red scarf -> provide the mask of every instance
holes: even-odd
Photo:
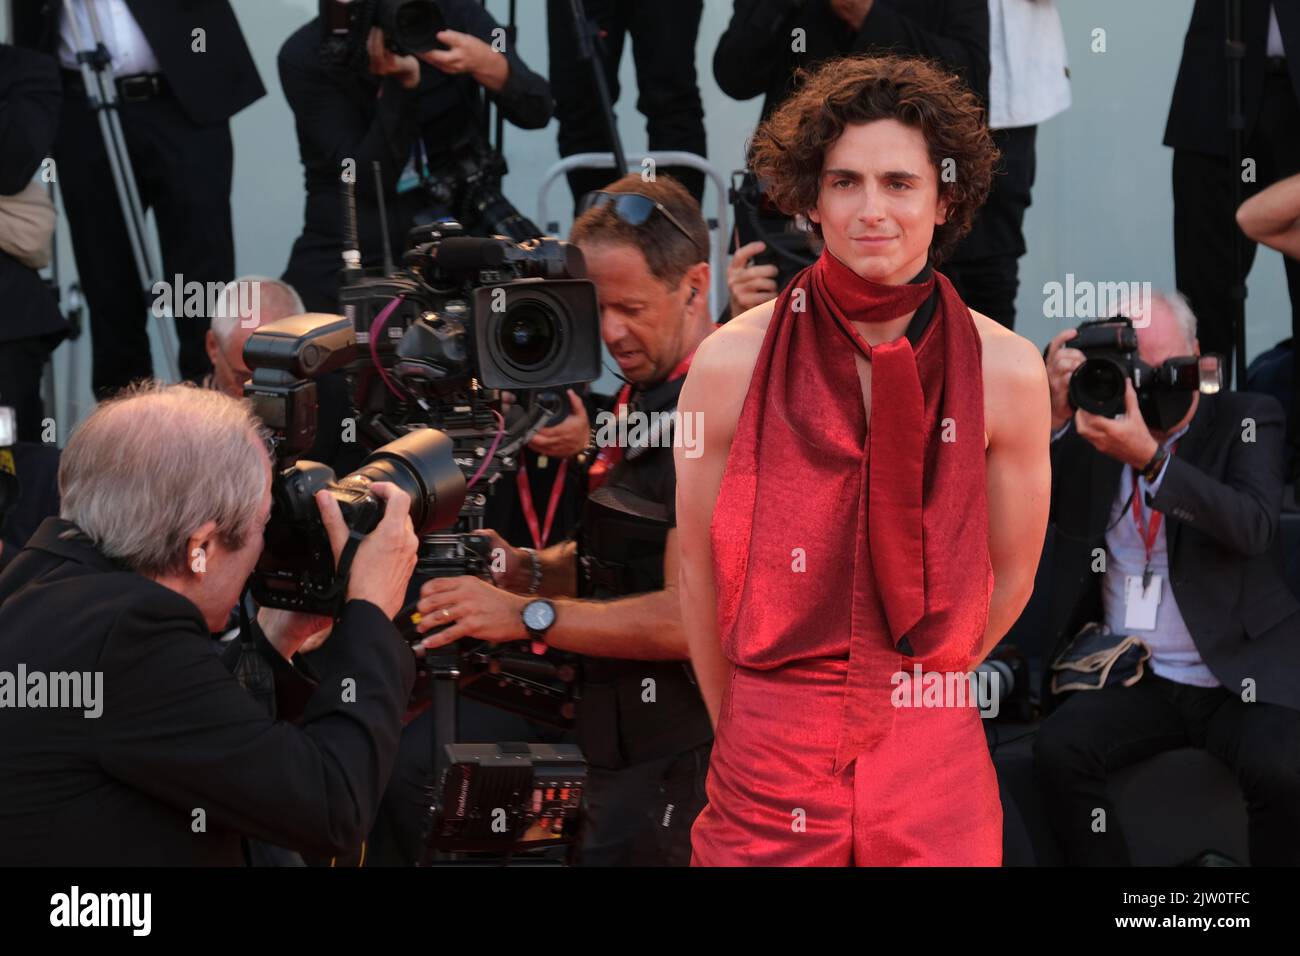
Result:
[[[982,638],[993,584],[988,549],[981,345],[973,319],[948,280],[938,273],[919,283],[890,286],[863,279],[826,250],[816,264],[800,273],[779,296],[759,355],[730,452],[712,524],[719,635],[728,658],[742,666],[773,668],[792,660],[849,650],[849,685],[837,766],[843,766],[872,739],[872,709],[883,688],[887,701],[889,665],[912,670],[899,654],[922,660],[933,669],[966,669]],[[870,347],[849,321],[884,322],[914,312],[938,286],[939,301],[915,353],[906,336]],[[813,588],[849,606],[835,620],[811,621],[792,588]],[[868,430],[853,349],[870,358],[872,411]],[[792,584],[790,550],[808,544],[807,574]],[[769,552],[751,561],[751,539],[772,542]]]

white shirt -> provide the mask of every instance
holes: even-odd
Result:
[[[989,126],[995,130],[1036,125],[1064,111],[1071,103],[1066,46],[1061,20],[1054,0],[988,0],[990,21]]]
[[[1286,56],[1277,18],[1275,4],[1271,4],[1266,52],[1268,57],[1282,57]]]
[[[76,70],[80,68],[75,55],[78,50],[94,48],[95,42],[86,3],[94,3],[96,15],[104,44],[112,57],[112,68],[115,76],[119,77],[142,73],[155,73],[161,71],[157,59],[124,0],[72,0],[81,42],[80,47],[76,44],[73,31],[64,8],[61,18],[59,60],[65,68]]]
[[[1153,672],[1172,681],[1201,687],[1218,687],[1220,683],[1202,660],[1179,609],[1170,582],[1166,529],[1168,522],[1162,519],[1153,543],[1151,565],[1153,573],[1160,576],[1161,593],[1153,629],[1125,627],[1125,579],[1131,575],[1142,576],[1146,565],[1145,545],[1132,514],[1133,468],[1127,465],[1121,470],[1118,490],[1110,510],[1105,537],[1106,549],[1106,568],[1102,583],[1103,618],[1113,634],[1138,636],[1151,650],[1150,666]],[[1143,526],[1149,530],[1153,512],[1146,502],[1146,496],[1156,497],[1169,465],[1168,458],[1156,479],[1149,483],[1138,476],[1138,494],[1143,517]],[[1186,433],[1190,423],[1168,437],[1161,446],[1168,448]],[[1063,435],[1072,422],[1068,422],[1052,435],[1053,442]]]

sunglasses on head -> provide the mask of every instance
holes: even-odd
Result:
[[[696,240],[681,222],[662,204],[645,195],[637,193],[616,193],[598,190],[587,193],[580,202],[579,214],[593,208],[608,208],[621,220],[633,226],[642,226],[656,210],[660,213],[695,246]]]

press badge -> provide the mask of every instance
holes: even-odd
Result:
[[[1127,575],[1125,581],[1125,629],[1152,630],[1156,627],[1156,614],[1162,591],[1162,575],[1152,573],[1144,590],[1143,575]]]

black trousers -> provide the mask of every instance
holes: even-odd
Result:
[[[45,416],[41,391],[43,373],[50,354],[59,339],[57,335],[0,342],[0,403],[14,408],[17,421],[18,439],[25,442],[41,443],[42,421]]]
[[[97,119],[89,109],[78,80],[68,81],[59,128],[53,152],[64,205],[68,216],[80,282],[88,305],[93,352],[92,386],[100,399],[137,379],[153,376],[147,328],[154,297],[151,290],[142,290]],[[185,282],[228,282],[235,278],[230,196],[234,156],[228,123],[196,126],[168,93],[146,102],[120,104],[119,112],[142,203],[155,213],[164,275],[153,278],[170,282],[179,274]],[[181,377],[198,382],[211,368],[203,345],[210,318],[204,315],[176,318]]]
[[[1231,767],[1245,795],[1249,811],[1249,851],[1252,865],[1300,865],[1300,711],[1262,702],[1247,703],[1227,689],[1194,687],[1165,679],[1149,672],[1135,685],[1074,693],[1041,724],[1034,746],[1035,770],[1051,823],[1070,865],[1130,865],[1127,847],[1106,790],[1107,773],[1164,751],[1189,745],[1206,749]],[[1108,825],[1103,833],[1092,830],[1095,809],[1104,808]]]
[[[993,138],[1002,155],[986,202],[977,213],[971,231],[940,266],[940,271],[950,279],[965,303],[972,309],[987,315],[1010,329],[1015,326],[1015,302],[1018,289],[1018,259],[1027,251],[1022,231],[1025,213],[1030,204],[1036,168],[1036,125],[992,131]]]
[[[1232,369],[1231,286],[1243,280],[1255,260],[1256,244],[1246,239],[1242,276],[1233,276],[1233,238],[1239,234],[1231,192],[1232,176],[1243,173],[1230,168],[1229,158],[1175,149],[1173,163],[1174,228],[1176,279],[1179,291],[1186,295],[1198,319],[1198,336],[1202,351],[1218,353],[1228,359],[1228,376]],[[1279,179],[1300,172],[1300,107],[1287,75],[1266,75],[1261,112],[1250,140],[1245,144],[1244,157],[1255,160],[1255,182],[1243,182],[1243,200]],[[1286,257],[1285,267],[1290,298],[1293,335],[1300,336],[1300,262]],[[1290,440],[1297,443],[1300,413],[1294,405],[1288,412]],[[1300,349],[1294,355],[1295,382],[1300,382]]]
[[[582,866],[688,866],[691,858],[690,830],[707,801],[706,781],[711,742],[667,757],[646,761],[618,769],[590,767],[588,772],[584,828],[580,861]]]
[[[586,12],[604,34],[604,69],[612,104],[619,98],[618,69],[626,37],[631,36],[638,88],[637,110],[646,117],[649,150],[683,150],[704,157],[707,153],[705,127],[695,65],[696,42],[703,8],[702,0],[582,0]],[[589,63],[581,62],[568,0],[548,0],[548,30],[550,79],[559,125],[558,148],[562,157],[584,152],[600,152],[612,149],[606,122]],[[588,191],[599,189],[623,175],[622,171],[592,169],[572,171],[567,175],[575,203]],[[704,173],[684,167],[658,169],[675,177],[699,200],[703,199]]]

